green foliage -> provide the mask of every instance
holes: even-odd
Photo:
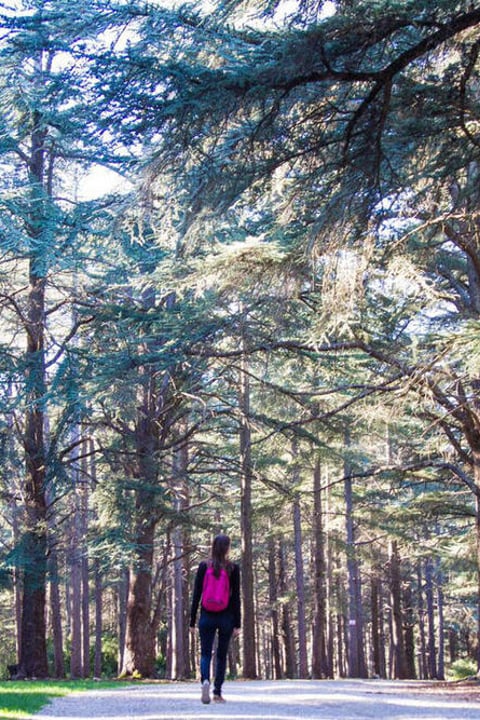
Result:
[[[477,673],[477,665],[472,659],[468,658],[463,658],[455,661],[450,667],[449,672],[450,678],[454,681],[462,680],[471,677],[476,677]]]

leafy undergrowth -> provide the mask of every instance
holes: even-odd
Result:
[[[43,681],[10,681],[0,682],[0,720],[24,719],[37,712],[53,698],[63,696],[75,691],[118,687],[118,683],[105,681],[81,680],[69,681],[51,680]]]

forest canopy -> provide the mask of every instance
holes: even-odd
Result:
[[[206,4],[101,0],[72,6],[64,0],[0,2],[0,306],[1,660],[19,677],[102,676],[193,678],[197,673],[195,647],[187,632],[193,574],[217,532],[228,532],[240,567],[244,625],[230,656],[231,674],[247,677],[339,677],[443,678],[456,672],[477,673],[480,659],[480,391],[479,94],[480,9],[470,2],[419,0],[334,1],[214,0]]]

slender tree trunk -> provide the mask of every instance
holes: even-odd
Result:
[[[423,585],[421,563],[417,562],[417,569],[418,603],[419,627],[420,651],[420,666],[419,671],[420,679],[426,679],[428,676],[426,640],[425,621],[425,613],[423,591]]]
[[[456,629],[452,627],[448,627],[448,642],[449,662],[451,666],[457,659],[458,643],[458,637]]]
[[[82,460],[82,472],[80,480],[79,492],[80,510],[79,524],[81,553],[80,559],[81,581],[81,604],[82,626],[82,677],[87,679],[90,675],[90,600],[89,567],[88,548],[86,540],[88,531],[88,510],[89,502],[88,465],[86,456],[87,452],[88,443],[83,441],[82,446],[84,453],[84,457]]]
[[[308,672],[307,639],[306,629],[305,606],[305,589],[304,576],[303,553],[301,518],[301,509],[298,494],[295,494],[293,505],[294,541],[295,551],[296,583],[297,611],[298,641],[299,665],[298,677],[302,678],[308,678]]]
[[[60,587],[59,566],[57,548],[58,536],[56,532],[56,517],[55,512],[49,512],[49,542],[48,563],[49,585],[50,612],[53,649],[53,674],[55,678],[61,679],[65,677],[65,669],[63,639],[62,612],[61,608]],[[46,495],[49,506],[53,507],[52,498],[48,492]]]
[[[363,616],[361,598],[361,585],[359,565],[356,552],[353,510],[353,493],[350,467],[346,462],[345,467],[344,493],[346,517],[346,541],[348,584],[348,627],[349,631],[348,654],[348,677],[367,677],[363,638]],[[347,449],[350,444],[350,438],[347,430],[345,436],[345,442]]]
[[[321,473],[320,457],[317,452],[314,469],[313,486],[313,498],[314,502],[313,513],[314,563],[314,607],[313,630],[312,671],[312,678],[325,678],[329,676],[329,671],[326,646],[327,614],[326,589],[325,535],[323,525],[322,502]]]
[[[271,643],[273,663],[273,678],[277,680],[282,679],[283,676],[282,669],[279,636],[279,616],[277,604],[278,600],[277,587],[276,562],[276,554],[275,541],[272,535],[271,520],[270,522],[270,531],[268,543],[268,551],[269,555],[268,562],[269,592],[269,601],[271,620]]]
[[[247,356],[242,354],[239,382],[240,439],[241,495],[241,505],[242,565],[241,581],[243,605],[243,673],[245,678],[252,679],[257,678],[256,659],[255,620],[254,593],[252,511],[252,478],[250,412],[250,392],[247,361]]]
[[[71,639],[70,674],[73,679],[78,679],[83,677],[82,661],[82,630],[81,597],[82,588],[81,579],[81,551],[79,531],[79,517],[80,513],[79,506],[78,483],[78,477],[75,482],[75,487],[72,493],[72,510],[71,512],[72,522],[70,526],[70,544],[69,553],[70,575],[70,595],[71,603],[70,607],[71,629]]]
[[[187,603],[188,599],[186,591],[184,559],[185,553],[184,532],[183,527],[177,526],[172,529],[173,579],[172,585],[173,593],[172,609],[173,613],[173,635],[172,639],[173,659],[172,675],[174,679],[186,679],[189,675],[188,643],[187,628]],[[185,444],[174,451],[173,464],[172,491],[175,498],[174,502],[176,511],[179,516],[188,505],[186,501],[187,494],[186,481],[186,475],[188,463],[188,450]]]
[[[328,478],[326,476],[326,497],[325,520],[325,529],[324,534],[326,545],[327,564],[326,568],[327,590],[326,594],[328,623],[327,632],[327,649],[328,677],[331,678],[335,677],[335,652],[336,624],[335,601],[336,587],[334,575],[335,564],[334,553],[334,545],[329,526],[330,506],[331,501]]]
[[[282,606],[282,636],[284,648],[285,662],[285,676],[291,679],[295,678],[296,674],[295,669],[295,648],[294,637],[292,631],[292,624],[289,603],[285,602]],[[287,573],[284,542],[280,540],[279,547],[279,582],[281,595],[285,597],[288,593],[287,582]]]
[[[425,580],[426,598],[427,610],[428,632],[428,673],[430,679],[437,679],[436,649],[435,636],[434,598],[433,581],[433,563],[430,557],[425,561]]]
[[[93,563],[94,589],[94,648],[93,677],[99,679],[102,675],[102,647],[103,625],[103,582],[101,565],[99,559],[95,557]],[[89,472],[92,486],[93,490],[97,484],[97,471],[95,455],[95,443],[92,437],[86,441],[86,454],[88,454],[86,477]],[[117,665],[117,675],[119,668]]]
[[[415,644],[414,629],[415,623],[413,605],[412,588],[409,580],[406,584],[403,594],[404,618],[405,618],[404,627],[405,654],[406,670],[406,677],[409,679],[416,679],[417,675],[415,664]]]
[[[371,609],[372,641],[373,671],[377,677],[384,677],[384,669],[381,662],[381,628],[382,620],[380,611],[381,583],[375,569],[373,569],[371,579]]]
[[[128,596],[130,581],[130,572],[128,568],[125,568],[121,573],[118,583],[117,589],[118,611],[118,634],[119,638],[118,657],[118,674],[120,675],[124,664],[124,660],[126,640],[126,624]]]
[[[437,595],[438,617],[438,659],[437,674],[439,680],[445,680],[445,675],[444,641],[445,635],[444,610],[443,577],[439,566],[440,564],[437,559]]]
[[[13,573],[14,603],[15,631],[16,662],[18,666],[22,646],[21,639],[22,613],[22,577],[17,566],[15,567]],[[13,500],[12,524],[13,534],[14,546],[18,548],[20,541],[20,534],[18,524],[18,512],[15,500]]]
[[[405,645],[403,628],[402,602],[400,561],[397,542],[393,541],[390,548],[390,582],[392,617],[392,625],[393,661],[393,675],[395,679],[404,679],[408,676],[406,660]]]
[[[103,621],[103,588],[101,568],[98,559],[94,560],[94,588],[95,610],[95,633],[94,660],[93,677],[99,679],[102,675],[102,643]]]
[[[60,590],[57,553],[55,549],[51,547],[49,558],[50,588],[50,601],[53,645],[54,673],[53,674],[55,678],[62,679],[65,677],[65,666],[63,648],[63,637]]]
[[[346,604],[341,579],[340,572],[341,568],[340,559],[337,554],[336,563],[336,577],[335,586],[337,606],[336,623],[336,641],[337,657],[338,675],[343,678],[347,676],[346,667],[346,661],[344,649],[348,647],[348,636],[345,630],[346,616],[344,608]]]
[[[184,628],[185,612],[183,586],[183,564],[182,560],[183,552],[182,534],[180,528],[176,527],[172,533],[172,548],[174,555],[173,565],[172,598],[172,615],[173,625],[172,642],[173,658],[172,677],[177,680],[186,679],[187,675],[186,670],[186,658],[187,654],[186,650]]]

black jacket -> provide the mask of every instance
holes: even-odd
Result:
[[[234,618],[234,628],[241,628],[240,584],[240,574],[239,565],[230,562],[226,569],[229,574],[230,584],[230,600],[227,608],[222,612],[227,612],[232,614]],[[191,606],[190,619],[190,627],[194,627],[196,623],[196,617],[201,598],[205,574],[207,567],[207,562],[203,561],[199,565],[195,579]]]

